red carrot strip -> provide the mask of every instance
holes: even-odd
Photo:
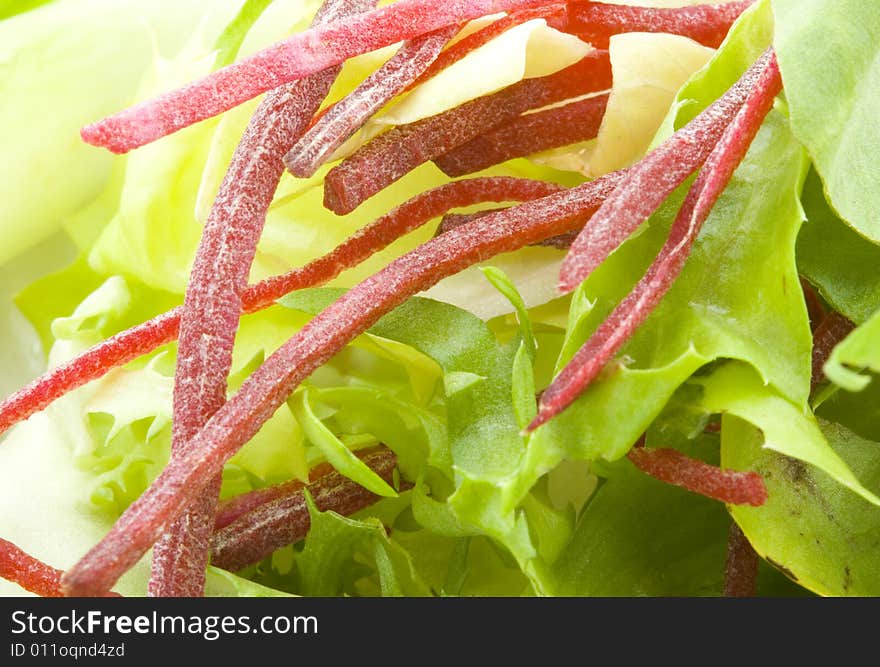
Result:
[[[243,312],[253,313],[271,306],[278,299],[295,290],[319,285],[330,280],[346,269],[356,265],[410,231],[453,208],[488,202],[525,201],[548,195],[562,188],[542,181],[505,177],[464,179],[446,184],[418,195],[359,231],[327,254],[298,269],[265,280],[248,288],[242,295]],[[15,424],[44,409],[63,395],[165,344],[172,342],[178,335],[181,310],[180,306],[144,323],[115,335],[51,370],[0,403],[0,434]]]
[[[192,267],[181,316],[174,391],[172,458],[187,450],[190,440],[225,401],[233,347],[242,310],[241,301],[266,216],[284,169],[282,158],[307,127],[342,68],[337,66],[269,92],[254,114],[234,154],[209,215]],[[175,521],[154,548],[148,594],[159,597],[202,597],[221,477],[217,476],[184,514]],[[374,0],[326,0],[315,16],[314,25],[326,24],[351,12],[365,12],[375,5]]]
[[[759,557],[750,543],[736,523],[732,522],[729,530],[725,568],[725,572],[722,595],[726,597],[754,597],[757,593],[757,584]]]
[[[721,469],[717,467],[689,457],[677,450],[669,448],[655,448],[633,447],[627,455],[631,462],[642,471],[659,480],[728,504],[760,506],[766,502],[768,495],[764,482],[760,475],[754,472],[741,472]]]
[[[475,32],[461,39],[440,54],[437,58],[408,88],[410,89],[423,83],[506,31],[513,27],[537,18],[545,18],[550,26],[561,30],[567,27],[568,22],[565,3],[510,13]]]
[[[265,92],[339,64],[352,57],[488,14],[546,5],[548,0],[448,0],[444,3],[433,0],[401,0],[396,3],[304,31],[185,86],[129,108],[82,129],[82,138],[89,144],[107,148],[116,153],[124,153],[203,120],[217,115]]]
[[[142,496],[125,511],[105,538],[62,578],[66,593],[77,595],[98,594],[109,589],[119,576],[135,564],[169,522],[179,515],[232,455],[257,432],[300,382],[386,313],[414,295],[473,264],[568,230],[585,212],[595,209],[622,179],[620,173],[612,173],[592,182],[481,218],[451,233],[436,237],[398,259],[344,294],[277,350],[245,382],[237,393],[219,410],[196,437],[190,450],[183,456],[173,459]]]
[[[527,430],[532,431],[570,405],[600,373],[602,369],[654,309],[678,277],[703,224],[750,146],[782,85],[775,56],[769,51],[757,61],[757,77],[747,98],[733,121],[724,131],[689,193],[671,228],[668,239],[646,274],[635,287],[576,354],[544,392],[538,414]],[[583,231],[572,247],[572,252],[584,235]],[[594,227],[595,216],[584,230]],[[618,196],[620,189],[611,196]]]
[[[588,2],[575,0],[569,4],[569,24],[567,30],[598,47],[607,48],[609,37],[614,34],[626,32],[653,32],[683,35],[710,47],[719,47],[733,23],[754,1],[698,5],[676,8],[656,8]]]
[[[676,188],[705,161],[740,108],[766,63],[766,55],[754,65],[720,98],[630,169],[628,179],[615,194],[610,197],[592,219],[575,242],[561,269],[559,289],[566,292],[573,290],[658,208],[669,195]]]
[[[609,95],[600,95],[543,111],[525,114],[470,141],[435,159],[435,163],[447,176],[456,177],[475,172],[509,160],[595,138],[604,115]]]
[[[328,172],[324,182],[324,205],[341,216],[352,211],[363,202],[418,166],[442,155],[493,128],[518,116],[529,109],[541,107],[581,95],[606,89],[612,82],[607,51],[594,51],[579,62],[559,72],[545,77],[523,80],[496,93],[473,100],[444,113],[391,129],[375,138]]]
[[[458,26],[450,26],[403,44],[398,52],[351,93],[330,108],[301,138],[286,155],[284,160],[288,170],[296,176],[305,178],[313,175],[322,164],[378,110],[406,87],[433,62],[445,44],[458,30]]]
[[[62,571],[52,567],[31,556],[14,544],[0,537],[0,577],[17,584],[26,590],[42,597],[65,597],[60,584]],[[119,597],[118,593],[109,593],[108,596]]]
[[[260,561],[277,549],[304,539],[310,527],[310,519],[305,494],[306,488],[319,511],[331,510],[346,517],[376,502],[380,497],[331,469],[306,486],[283,485],[275,498],[259,505],[216,532],[211,541],[212,554],[211,564],[233,572]],[[366,452],[358,452],[359,458],[387,483],[392,484],[397,462],[396,456],[388,449],[383,447]]]
[[[824,367],[834,348],[856,327],[851,321],[841,314],[832,310],[827,313],[816,329],[813,336],[812,365],[812,375],[811,380],[813,388],[825,380]]]

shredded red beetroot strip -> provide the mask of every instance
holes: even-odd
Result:
[[[562,30],[567,27],[567,8],[565,4],[548,5],[549,6],[512,12],[475,32],[463,38],[442,52],[437,58],[407,89],[410,89],[423,83],[506,31],[513,27],[537,18],[545,18],[550,26]]]
[[[438,235],[450,231],[467,223],[476,218],[481,217],[504,209],[501,208],[462,214],[453,213],[445,215],[442,219],[436,231]],[[531,245],[538,246],[551,247],[562,250],[568,249],[580,230],[580,226],[568,232],[541,240]],[[585,221],[588,216],[584,216]]]
[[[451,209],[487,202],[526,201],[557,192],[562,187],[541,181],[508,177],[464,179],[446,184],[418,195],[359,231],[332,251],[302,267],[251,286],[242,295],[242,305],[244,313],[253,313],[271,306],[278,299],[293,291],[319,285],[335,277],[344,270],[354,266],[403,235]],[[144,323],[122,332],[90,348],[78,356],[51,370],[0,403],[0,433],[40,411],[65,394],[103,376],[113,368],[123,365],[177,338],[182,307],[178,307]]]
[[[825,377],[823,369],[833,350],[842,340],[852,332],[855,326],[850,320],[838,312],[832,310],[828,312],[819,324],[814,333],[813,338],[812,363],[812,375],[811,380],[813,388],[824,381]]]
[[[65,597],[61,587],[61,581],[62,571],[52,567],[31,556],[14,544],[0,537],[0,577],[17,584],[26,590],[41,597]],[[109,593],[108,596],[118,597],[118,593]]]
[[[178,307],[137,326],[122,332],[90,348],[76,357],[55,367],[5,399],[0,405],[0,434],[21,421],[44,409],[57,399],[90,381],[101,377],[114,368],[125,364],[175,339],[178,332],[181,307]]]
[[[306,178],[312,176],[322,164],[376,112],[392,98],[403,90],[436,59],[442,48],[458,30],[458,26],[454,25],[404,43],[396,54],[351,93],[330,108],[300,139],[287,154],[284,159],[287,168],[294,176]]]
[[[720,98],[630,169],[627,181],[609,198],[576,240],[564,262],[560,273],[559,290],[569,292],[585,279],[656,210],[679,185],[703,164],[742,105],[768,60],[765,54]]]
[[[291,480],[280,484],[259,489],[233,497],[220,503],[215,518],[214,532],[218,532],[259,507],[280,498],[289,496],[301,491],[307,484],[299,480]],[[333,470],[329,464],[322,464],[322,471],[310,471],[309,478],[310,482],[315,482],[322,474],[327,474]]]
[[[619,183],[623,175],[615,172],[594,181],[472,221],[467,225],[433,239],[400,257],[344,294],[271,355],[244,383],[237,394],[215,413],[182,456],[174,458],[142,496],[125,511],[107,535],[65,574],[62,581],[66,594],[80,596],[99,594],[109,589],[124,572],[131,568],[158,538],[165,526],[185,509],[232,455],[256,434],[299,383],[377,321],[407,299],[471,265],[569,230],[587,211],[595,210]]]
[[[456,177],[476,172],[512,159],[596,138],[609,99],[607,94],[593,97],[542,111],[525,114],[470,141],[435,159],[435,163],[447,176]]]
[[[733,522],[730,527],[728,537],[724,579],[722,593],[723,597],[754,597],[757,593],[757,582],[759,562],[759,558],[754,549],[737,524]]]
[[[290,37],[190,84],[129,108],[82,129],[82,137],[87,143],[106,148],[115,153],[124,153],[230,109],[265,92],[337,65],[352,57],[472,19],[499,12],[529,8],[547,4],[547,0],[402,0],[369,12],[345,17],[327,25],[317,26]]]
[[[300,480],[292,480],[271,486],[258,489],[232,497],[220,502],[215,518],[214,532],[219,531],[260,506],[279,498],[289,496],[300,491],[308,485],[316,482],[321,478],[335,470],[327,461],[314,466],[309,472],[307,483]],[[354,455],[362,460],[377,451],[392,451],[381,445],[355,451]]]
[[[768,498],[766,487],[760,475],[754,472],[742,472],[726,470],[689,457],[676,449],[633,447],[627,455],[631,462],[642,471],[659,480],[728,504],[762,506]]]
[[[235,339],[242,310],[241,301],[266,216],[284,169],[282,156],[302,135],[339,73],[339,65],[269,92],[254,114],[234,154],[209,214],[191,271],[181,315],[174,390],[172,458],[187,450],[190,440],[225,401]],[[148,594],[158,597],[195,597],[204,595],[205,574],[221,480],[219,474],[185,513],[175,521],[154,548]],[[326,0],[314,18],[315,25],[326,24],[350,12],[364,12],[374,7],[374,0]]]
[[[588,2],[575,0],[569,4],[569,24],[567,30],[598,47],[607,48],[610,35],[627,32],[644,32],[669,33],[685,36],[710,47],[717,48],[725,38],[732,24],[754,1],[706,4],[675,8],[656,8]]]
[[[272,500],[262,503],[216,532],[211,541],[212,554],[211,562],[214,566],[234,572],[265,558],[277,549],[304,539],[310,527],[310,518],[306,501],[305,489],[309,492],[318,510],[335,512],[346,517],[375,503],[380,497],[330,468],[307,486],[283,486]],[[389,449],[382,447],[358,454],[362,461],[387,483],[392,484],[397,462],[396,456]]]
[[[611,84],[610,62],[606,51],[593,51],[579,62],[554,74],[544,77],[523,80],[496,93],[472,100],[446,112],[408,124],[395,127],[376,137],[327,173],[324,183],[324,206],[340,215],[351,212],[364,201],[420,165],[440,156],[530,109],[537,108],[589,93],[608,89]]]
[[[629,294],[578,351],[542,395],[538,414],[528,428],[530,432],[570,405],[589,385],[656,307],[680,274],[702,226],[751,144],[782,85],[775,55],[769,50],[758,62],[758,75],[748,96],[735,118],[725,130],[693,185],[672,226],[668,239],[646,274]],[[595,215],[585,229],[593,226]],[[584,236],[582,231],[575,244]]]

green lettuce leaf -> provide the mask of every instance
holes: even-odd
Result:
[[[753,365],[763,377],[796,404],[805,406],[809,390],[810,334],[794,261],[794,242],[802,217],[797,195],[805,166],[801,149],[792,138],[780,113],[770,116],[747,157],[711,215],[679,280],[622,352],[622,360],[572,406],[534,435],[530,444],[537,452],[557,449],[559,457],[615,459],[624,454],[661,410],[679,385],[704,364],[721,357],[739,358]],[[581,287],[582,295],[573,300],[573,320],[561,361],[568,359],[641,274],[659,247],[679,198],[656,214],[644,233],[624,245]],[[782,349],[777,344],[781,338],[787,341]]]
[[[811,413],[791,403],[763,384],[754,371],[740,363],[730,363],[722,366],[709,376],[694,380],[704,391],[699,403],[707,413],[721,413],[730,414],[747,421],[761,429],[764,438],[763,447],[814,466],[870,503],[880,506],[880,498],[864,486],[852,471],[828,443]],[[725,446],[736,447],[736,441],[725,439],[721,454],[726,458]]]
[[[264,586],[221,569],[208,566],[205,587],[205,597],[246,597],[250,598],[273,597],[291,597],[290,594],[276,589]]]
[[[880,111],[880,16],[874,3],[857,0],[772,0],[776,22],[774,43],[790,108],[793,132],[807,148],[822,179],[830,203],[843,219],[861,234],[875,242],[880,242],[880,224],[876,212],[880,206],[880,192],[876,185],[880,179],[880,168],[875,157],[880,149],[880,128],[876,120]]]
[[[548,594],[571,596],[671,596],[716,595],[720,594],[729,518],[722,504],[655,480],[640,472],[626,460],[615,465],[580,517],[573,537],[545,577]],[[686,449],[686,453],[702,457],[718,447],[717,438],[706,435],[695,440]]]
[[[4,217],[0,232],[0,264],[51,235],[60,228],[65,218],[96,197],[103,189],[115,160],[109,153],[86,145],[79,139],[79,128],[133,102],[141,76],[156,53],[174,53],[200,24],[205,34],[216,34],[226,23],[236,0],[204,0],[182,3],[169,0],[120,3],[110,0],[66,0],[0,22],[0,96],[6,101],[0,110],[0,126],[16,129],[3,141],[4,158],[0,164],[0,197],[4,202]]]
[[[732,417],[724,417],[722,459],[725,466],[755,470],[764,477],[769,493],[769,501],[760,508],[732,507],[732,514],[758,553],[794,580],[821,595],[875,596],[880,594],[880,568],[876,556],[876,544],[880,536],[880,508],[845,490],[829,476],[796,460],[763,447],[760,432],[742,420]],[[836,453],[847,462],[869,488],[880,494],[880,465],[876,454],[880,443],[862,439],[840,425],[820,421],[822,431]]]
[[[836,215],[826,201],[819,177],[815,170],[811,170],[804,185],[802,199],[807,219],[801,230],[797,243],[798,266],[802,274],[817,287],[822,297],[836,310],[858,324],[865,323],[880,307],[880,278],[874,268],[880,264],[880,245],[876,245],[857,233]]]
[[[214,64],[216,68],[224,67],[234,62],[246,38],[259,18],[275,0],[245,0],[238,13],[235,17],[226,27],[217,39],[215,46],[216,52]]]
[[[834,349],[824,368],[826,376],[838,385],[851,391],[862,391],[871,381],[871,375],[863,372],[880,373],[880,309],[870,319],[852,332]]]
[[[854,433],[869,440],[880,441],[880,382],[871,381],[869,385],[859,391],[853,392],[840,388],[832,393],[816,408],[816,415],[827,421],[831,421],[844,426]]]
[[[424,596],[431,593],[415,571],[407,551],[390,539],[383,525],[378,519],[368,518],[362,521],[341,516],[333,512],[319,512],[311,499],[307,496],[311,525],[303,550],[294,559],[300,578],[303,594],[314,596],[333,596],[350,593],[357,580],[351,575],[363,568],[362,561],[355,561],[358,555],[364,556],[373,564],[376,580],[376,585],[383,596]]]
[[[52,566],[62,570],[70,567],[110,529],[112,519],[89,503],[85,490],[90,489],[94,480],[93,475],[73,464],[76,443],[71,439],[71,429],[78,428],[75,420],[55,419],[48,413],[41,413],[15,428],[4,440],[0,452],[0,469],[13,473],[0,486],[0,513],[3,537]],[[126,574],[113,589],[124,595],[145,595],[150,563],[148,557]],[[0,578],[0,595],[15,596],[26,594],[17,586]]]
[[[326,459],[338,472],[380,496],[395,496],[396,492],[360,459],[316,417],[310,403],[309,393],[307,389],[302,389],[294,394],[288,402],[295,418],[302,428],[307,438],[320,449]]]
[[[208,146],[218,121],[211,119],[144,147],[124,157],[124,164],[116,167],[125,170],[116,212],[90,250],[89,261],[92,268],[103,275],[121,275],[133,278],[155,289],[176,293],[184,293],[193,257],[201,235],[201,228],[194,217],[195,199],[201,178],[201,168],[207,157]],[[210,42],[198,34],[182,51],[169,60],[157,58],[153,70],[136,97],[141,99],[182,84],[212,71],[215,57]]]
[[[23,13],[27,12],[57,0],[0,0],[0,19],[5,19]]]
[[[485,534],[497,539],[513,553],[522,566],[541,551],[553,553],[550,543],[559,541],[558,532],[530,535],[528,515],[541,516],[534,526],[555,524],[554,509],[536,497],[528,498],[522,512],[515,514],[511,510],[525,499],[534,479],[525,484],[517,475],[517,464],[524,451],[524,439],[520,434],[512,399],[514,361],[518,345],[501,344],[484,322],[467,312],[450,305],[414,297],[381,320],[369,330],[370,334],[410,345],[437,362],[444,372],[446,426],[448,437],[440,451],[431,451],[430,462],[437,475],[424,470],[414,493],[414,507],[420,507],[417,517],[428,527],[450,535]],[[318,288],[295,293],[281,300],[288,307],[311,313],[318,313],[340,292]],[[444,329],[437,329],[435,322],[445,322]],[[559,524],[565,531],[565,521]]]

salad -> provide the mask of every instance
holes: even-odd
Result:
[[[861,0],[735,0],[730,2],[538,0],[323,0],[45,0],[0,3],[2,152],[0,444],[0,589],[5,595],[304,596],[764,596],[880,594],[880,414],[875,373],[880,372],[880,171],[873,157],[880,148],[880,11]]]

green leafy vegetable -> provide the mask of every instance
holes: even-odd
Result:
[[[822,595],[876,596],[880,587],[880,574],[874,548],[880,533],[880,508],[843,489],[828,476],[795,460],[763,447],[760,432],[737,418],[725,418],[723,436],[722,461],[728,465],[756,470],[764,476],[770,490],[770,501],[762,508],[733,507],[733,515],[759,553],[797,582]],[[876,455],[878,443],[860,438],[841,426],[822,421],[822,431],[836,453],[850,465],[868,487],[880,493],[880,469]]]
[[[680,279],[624,350],[624,362],[609,372],[565,413],[535,434],[530,444],[551,450],[563,442],[570,458],[617,458],[627,451],[669,399],[677,387],[698,368],[718,357],[733,357],[748,361],[770,382],[798,404],[805,405],[809,386],[809,331],[794,264],[793,242],[802,219],[797,194],[805,165],[800,147],[792,139],[783,117],[771,113],[749,154],[709,218]],[[581,288],[586,298],[573,300],[575,326],[570,327],[562,358],[564,362],[608,312],[650,261],[676,208],[664,207],[651,221],[647,230],[620,249]],[[789,342],[783,351],[773,344],[781,335]],[[759,294],[763,306],[758,308],[754,294]],[[774,349],[772,360],[766,351]]]
[[[112,0],[68,0],[0,22],[0,97],[16,103],[4,104],[0,112],[0,125],[15,129],[4,142],[4,157],[0,171],[0,197],[5,202],[0,251],[0,262],[4,262],[59,230],[66,218],[98,196],[115,165],[111,156],[84,145],[79,139],[79,128],[86,122],[132,102],[142,76],[155,54],[175,53],[196,31],[208,36],[224,26],[234,0],[200,0],[185,3],[147,0],[121,4]],[[54,113],[59,99],[65,100],[64,113]],[[18,9],[22,2],[9,2]]]
[[[880,176],[880,167],[874,157],[880,147],[880,127],[876,122],[880,107],[880,44],[877,39],[880,29],[880,15],[873,4],[855,0],[772,0],[776,28],[774,40],[791,114],[792,130],[808,150],[823,181],[830,203],[843,219],[862,235],[880,243],[880,225],[876,213],[880,204],[880,191],[876,186]]]
[[[705,391],[700,403],[710,413],[724,412],[746,420],[760,428],[764,436],[763,447],[816,466],[834,479],[841,485],[850,489],[870,503],[880,506],[880,498],[863,486],[846,464],[828,444],[814,419],[767,387],[763,387],[755,374],[740,364],[727,364],[707,378],[695,380]],[[735,441],[729,441],[734,448],[738,446]]]
[[[307,438],[319,448],[329,462],[341,473],[377,494],[384,496],[395,496],[395,492],[390,486],[353,454],[350,449],[327,429],[315,415],[309,404],[309,391],[305,389],[296,393],[289,403],[296,419],[302,427]]]
[[[880,306],[880,276],[871,269],[880,263],[880,247],[859,234],[837,217],[826,201],[818,175],[815,170],[811,170],[804,185],[802,201],[807,219],[798,237],[797,244],[798,266],[803,275],[818,287],[820,293],[829,304],[857,324],[865,323]]]
[[[622,462],[609,471],[609,476],[590,501],[579,520],[574,535],[548,575],[548,592],[555,595],[578,596],[651,596],[717,595],[720,590],[728,521],[723,505],[660,482],[641,473],[628,462]],[[702,436],[689,445],[688,453],[697,455],[717,448],[717,438]]]
[[[3,19],[32,10],[56,0],[3,0],[0,3],[0,19]]]
[[[880,314],[879,310],[874,316],[854,331],[841,343],[835,348],[825,367],[825,371],[829,378],[840,386],[853,391],[859,391],[865,388],[871,380],[870,375],[862,375],[859,371],[867,371],[880,372]]]
[[[389,539],[383,525],[376,518],[362,521],[346,518],[332,512],[319,512],[308,498],[312,526],[303,551],[296,556],[295,563],[301,577],[304,594],[321,596],[338,595],[348,592],[347,587],[352,584],[352,565],[358,570],[355,557],[359,552],[372,559],[377,573],[378,585],[383,595],[400,596],[427,595],[429,591],[414,571],[407,552]]]

